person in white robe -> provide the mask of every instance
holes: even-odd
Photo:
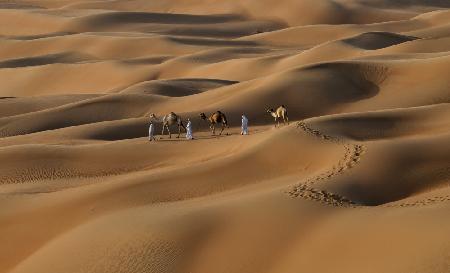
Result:
[[[149,130],[149,136],[148,134],[149,141],[153,141],[152,140],[156,141],[156,137],[155,139],[154,134],[155,130],[154,125],[152,121],[150,121]]]
[[[241,135],[248,135],[248,121],[247,117],[243,114],[242,115],[242,120],[241,131]]]
[[[186,139],[190,140],[194,139],[192,129],[192,124],[190,120],[190,119],[187,120],[186,131]]]

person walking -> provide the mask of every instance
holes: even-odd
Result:
[[[149,129],[149,133],[148,137],[149,141],[156,141],[156,138],[154,136],[154,132],[155,130],[154,125],[152,121],[150,121]]]
[[[242,115],[242,120],[241,131],[241,135],[248,135],[248,121],[247,117],[243,114]]]
[[[190,140],[194,139],[192,131],[192,124],[190,120],[191,119],[187,119],[186,132],[186,139]]]

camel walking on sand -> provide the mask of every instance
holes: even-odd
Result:
[[[226,117],[221,111],[218,111],[212,114],[211,114],[209,118],[204,114],[206,113],[201,113],[200,116],[201,119],[206,120],[210,123],[210,128],[212,132],[213,135],[215,135],[215,124],[221,124],[221,130],[219,134],[220,136],[226,127],[228,128],[228,125]]]
[[[181,117],[176,114],[172,112],[160,118],[158,118],[154,113],[150,114],[150,119],[155,120],[162,123],[162,131],[161,135],[164,135],[164,132],[166,128],[169,134],[169,138],[171,138],[170,126],[176,124],[178,127],[178,134],[177,138],[179,138],[181,133],[181,128],[183,128],[185,132],[187,130],[183,124]]]
[[[287,110],[285,106],[284,105],[280,105],[275,112],[272,108],[267,110],[267,111],[275,120],[275,127],[279,126],[280,124],[280,120],[282,117],[283,121],[283,124],[286,124],[286,121],[289,126],[289,120]]]

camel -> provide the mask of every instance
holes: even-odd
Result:
[[[162,123],[162,131],[161,135],[164,135],[164,132],[166,128],[169,134],[169,138],[171,138],[171,133],[169,127],[169,126],[177,124],[178,128],[178,134],[177,138],[179,138],[181,133],[181,128],[183,128],[186,132],[186,128],[183,124],[182,119],[178,115],[173,112],[170,113],[160,118],[157,118],[155,114],[150,114],[150,119],[155,120]]]
[[[289,126],[289,120],[287,110],[285,106],[284,105],[280,105],[275,112],[272,108],[267,110],[267,111],[271,116],[275,118],[275,123],[276,121],[275,127],[279,126],[280,124],[279,120],[282,118],[283,120],[283,124],[287,123]]]
[[[209,121],[211,130],[213,135],[215,135],[215,124],[219,124],[220,123],[222,124],[220,133],[218,134],[221,135],[225,127],[229,128],[228,127],[228,125],[226,117],[222,112],[218,111],[212,114],[211,114],[209,118],[208,119],[205,113],[201,113],[200,116],[201,119]]]

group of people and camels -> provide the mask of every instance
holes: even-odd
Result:
[[[154,127],[153,126],[153,122],[158,122],[162,124],[162,130],[161,135],[162,137],[167,129],[170,139],[171,135],[170,126],[176,125],[178,129],[178,134],[177,138],[180,138],[182,128],[188,135],[190,134],[192,140],[192,129],[190,120],[188,118],[188,124],[185,126],[181,117],[177,114],[171,111],[170,113],[161,117],[158,117],[153,113],[150,114],[150,121],[149,138],[150,140],[154,139],[152,131]],[[227,127],[228,129],[228,122],[225,114],[221,111],[217,111],[208,116],[203,112],[199,114],[200,118],[208,123],[211,131],[212,135],[215,135],[215,129],[216,125],[221,125],[221,130],[219,134],[220,136]],[[287,109],[283,104],[275,110],[272,108],[266,110],[274,119],[275,123],[275,127],[279,126],[282,119],[283,124],[289,124],[289,121]],[[247,134],[247,129],[246,129],[248,120],[243,113],[242,118],[242,129],[241,134]]]

